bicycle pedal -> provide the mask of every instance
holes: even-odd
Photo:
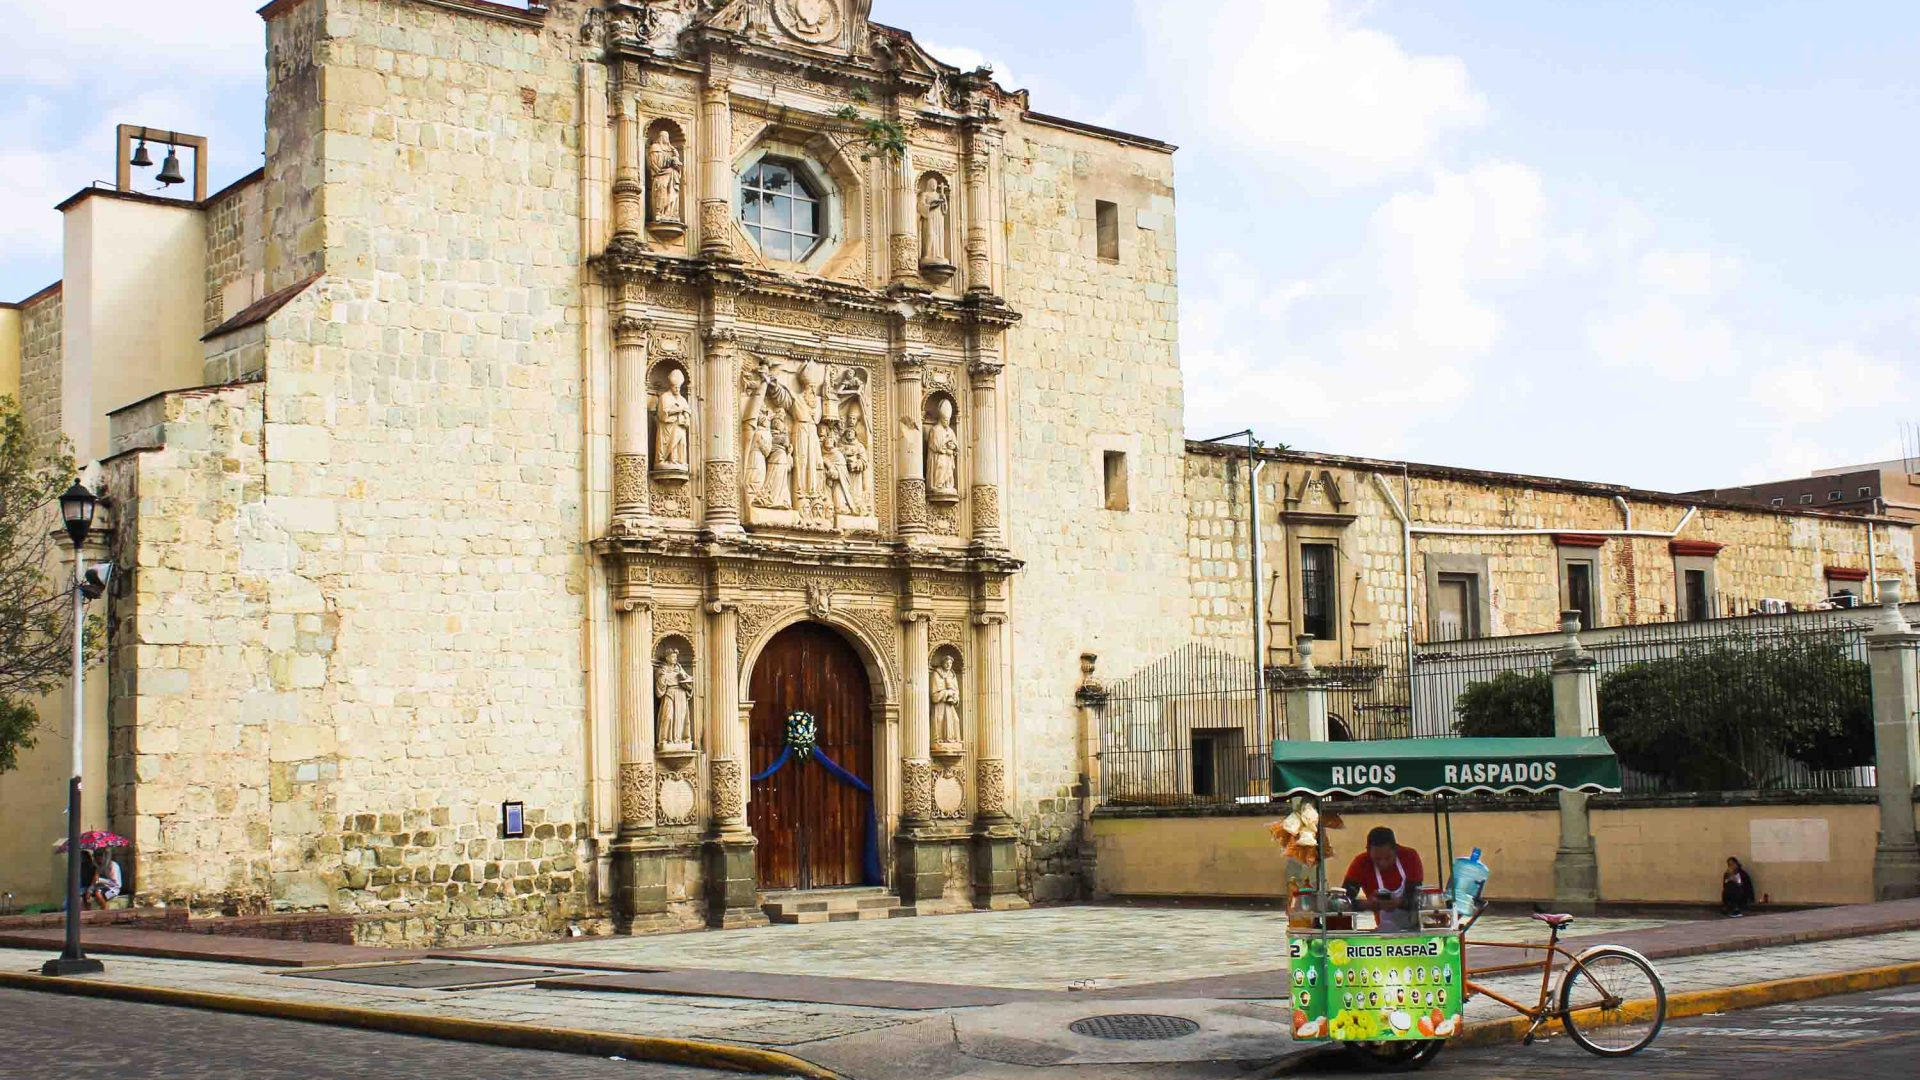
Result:
[[[1532,1032],[1528,1032],[1523,1038],[1523,1046],[1529,1046],[1534,1042],[1536,1037]]]

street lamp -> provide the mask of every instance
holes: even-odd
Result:
[[[103,972],[102,963],[87,957],[81,948],[81,865],[80,832],[84,710],[83,669],[85,604],[89,591],[82,563],[82,546],[91,529],[97,502],[96,496],[77,480],[59,499],[63,524],[74,545],[72,691],[73,696],[71,741],[72,765],[68,796],[68,861],[65,947],[60,957],[47,961],[42,968],[42,975],[65,976]]]

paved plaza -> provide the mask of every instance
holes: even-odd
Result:
[[[887,979],[1038,990],[1105,989],[1263,972],[1284,968],[1285,915],[1281,911],[1130,906],[1073,906],[962,915],[571,941],[540,946],[505,946],[490,951],[566,963],[604,963],[635,967],[692,968],[846,978]],[[1523,917],[1485,917],[1475,932],[1478,936],[1532,940],[1543,938],[1541,925]],[[1667,920],[1599,918],[1580,920],[1583,937],[1663,926]]]
[[[1285,919],[1277,912],[1113,905],[548,943],[393,957],[378,950],[350,950],[355,960],[345,968],[294,968],[124,955],[106,955],[106,981],[276,1001],[350,1006],[411,1015],[698,1040],[779,1050],[860,1080],[1035,1077],[1238,1078],[1261,1076],[1315,1048],[1292,1041],[1279,954]],[[1659,923],[1655,920],[1581,919],[1574,928],[1582,944],[1615,937],[1650,946],[1676,933],[1699,941],[1736,931],[1763,930],[1734,951],[1665,956],[1655,961],[1671,993],[1920,961],[1920,929],[1795,944],[1777,944],[1848,913],[1807,912],[1737,922]],[[1069,1030],[1073,1021],[1116,1011],[1185,1018],[1199,1029],[1186,1037],[1154,1041],[1104,1040]],[[428,966],[469,971],[474,984],[448,988],[341,981],[359,971]],[[1526,918],[1484,920],[1477,936],[1543,940],[1542,927]],[[0,972],[31,973],[48,954],[43,949],[3,948]],[[1511,996],[1529,999],[1538,976],[1517,975],[1490,982]],[[1476,999],[1467,1014],[1478,1023],[1509,1015],[1489,999]],[[1850,909],[1853,920],[1872,918],[1874,909]]]

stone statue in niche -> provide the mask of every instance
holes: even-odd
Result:
[[[860,440],[858,428],[850,424],[843,424],[840,433],[840,451],[847,477],[850,512],[858,516],[873,514],[871,459],[868,447]]]
[[[686,375],[678,367],[667,370],[667,385],[659,392],[656,410],[656,438],[655,471],[663,474],[686,475],[690,467],[690,431],[694,412],[685,392]]]
[[[664,127],[657,129],[647,152],[649,183],[648,221],[654,232],[676,235],[684,231],[682,188],[684,165],[680,151],[673,145],[670,132]]]
[[[925,431],[925,477],[930,501],[955,502],[959,497],[959,482],[958,463],[960,442],[953,425],[954,413],[952,402],[943,396],[937,399],[935,422]]]
[[[821,393],[824,372],[817,362],[802,363],[796,375],[794,388],[790,390],[767,371],[762,372],[765,402],[776,410],[776,424],[780,413],[786,414],[791,468],[792,505],[799,513],[802,523],[832,524],[820,427],[823,408]]]
[[[944,284],[956,272],[951,260],[949,237],[950,196],[944,179],[936,174],[929,174],[921,183],[919,197],[921,251],[920,266],[921,273],[935,284]]]
[[[693,678],[679,662],[679,649],[669,644],[656,668],[656,718],[660,749],[664,751],[689,751],[692,747],[692,714]]]
[[[950,652],[941,654],[932,671],[930,680],[931,734],[934,748],[940,751],[958,753],[961,747],[962,737],[960,714],[960,680],[954,655]]]

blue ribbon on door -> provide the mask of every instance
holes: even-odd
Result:
[[[774,762],[765,770],[751,778],[755,784],[769,779],[789,763],[797,755],[817,760],[833,777],[866,795],[866,816],[862,871],[867,885],[884,885],[884,875],[879,854],[877,820],[872,789],[868,784],[841,766],[816,745],[808,745],[797,748],[790,738]]]

